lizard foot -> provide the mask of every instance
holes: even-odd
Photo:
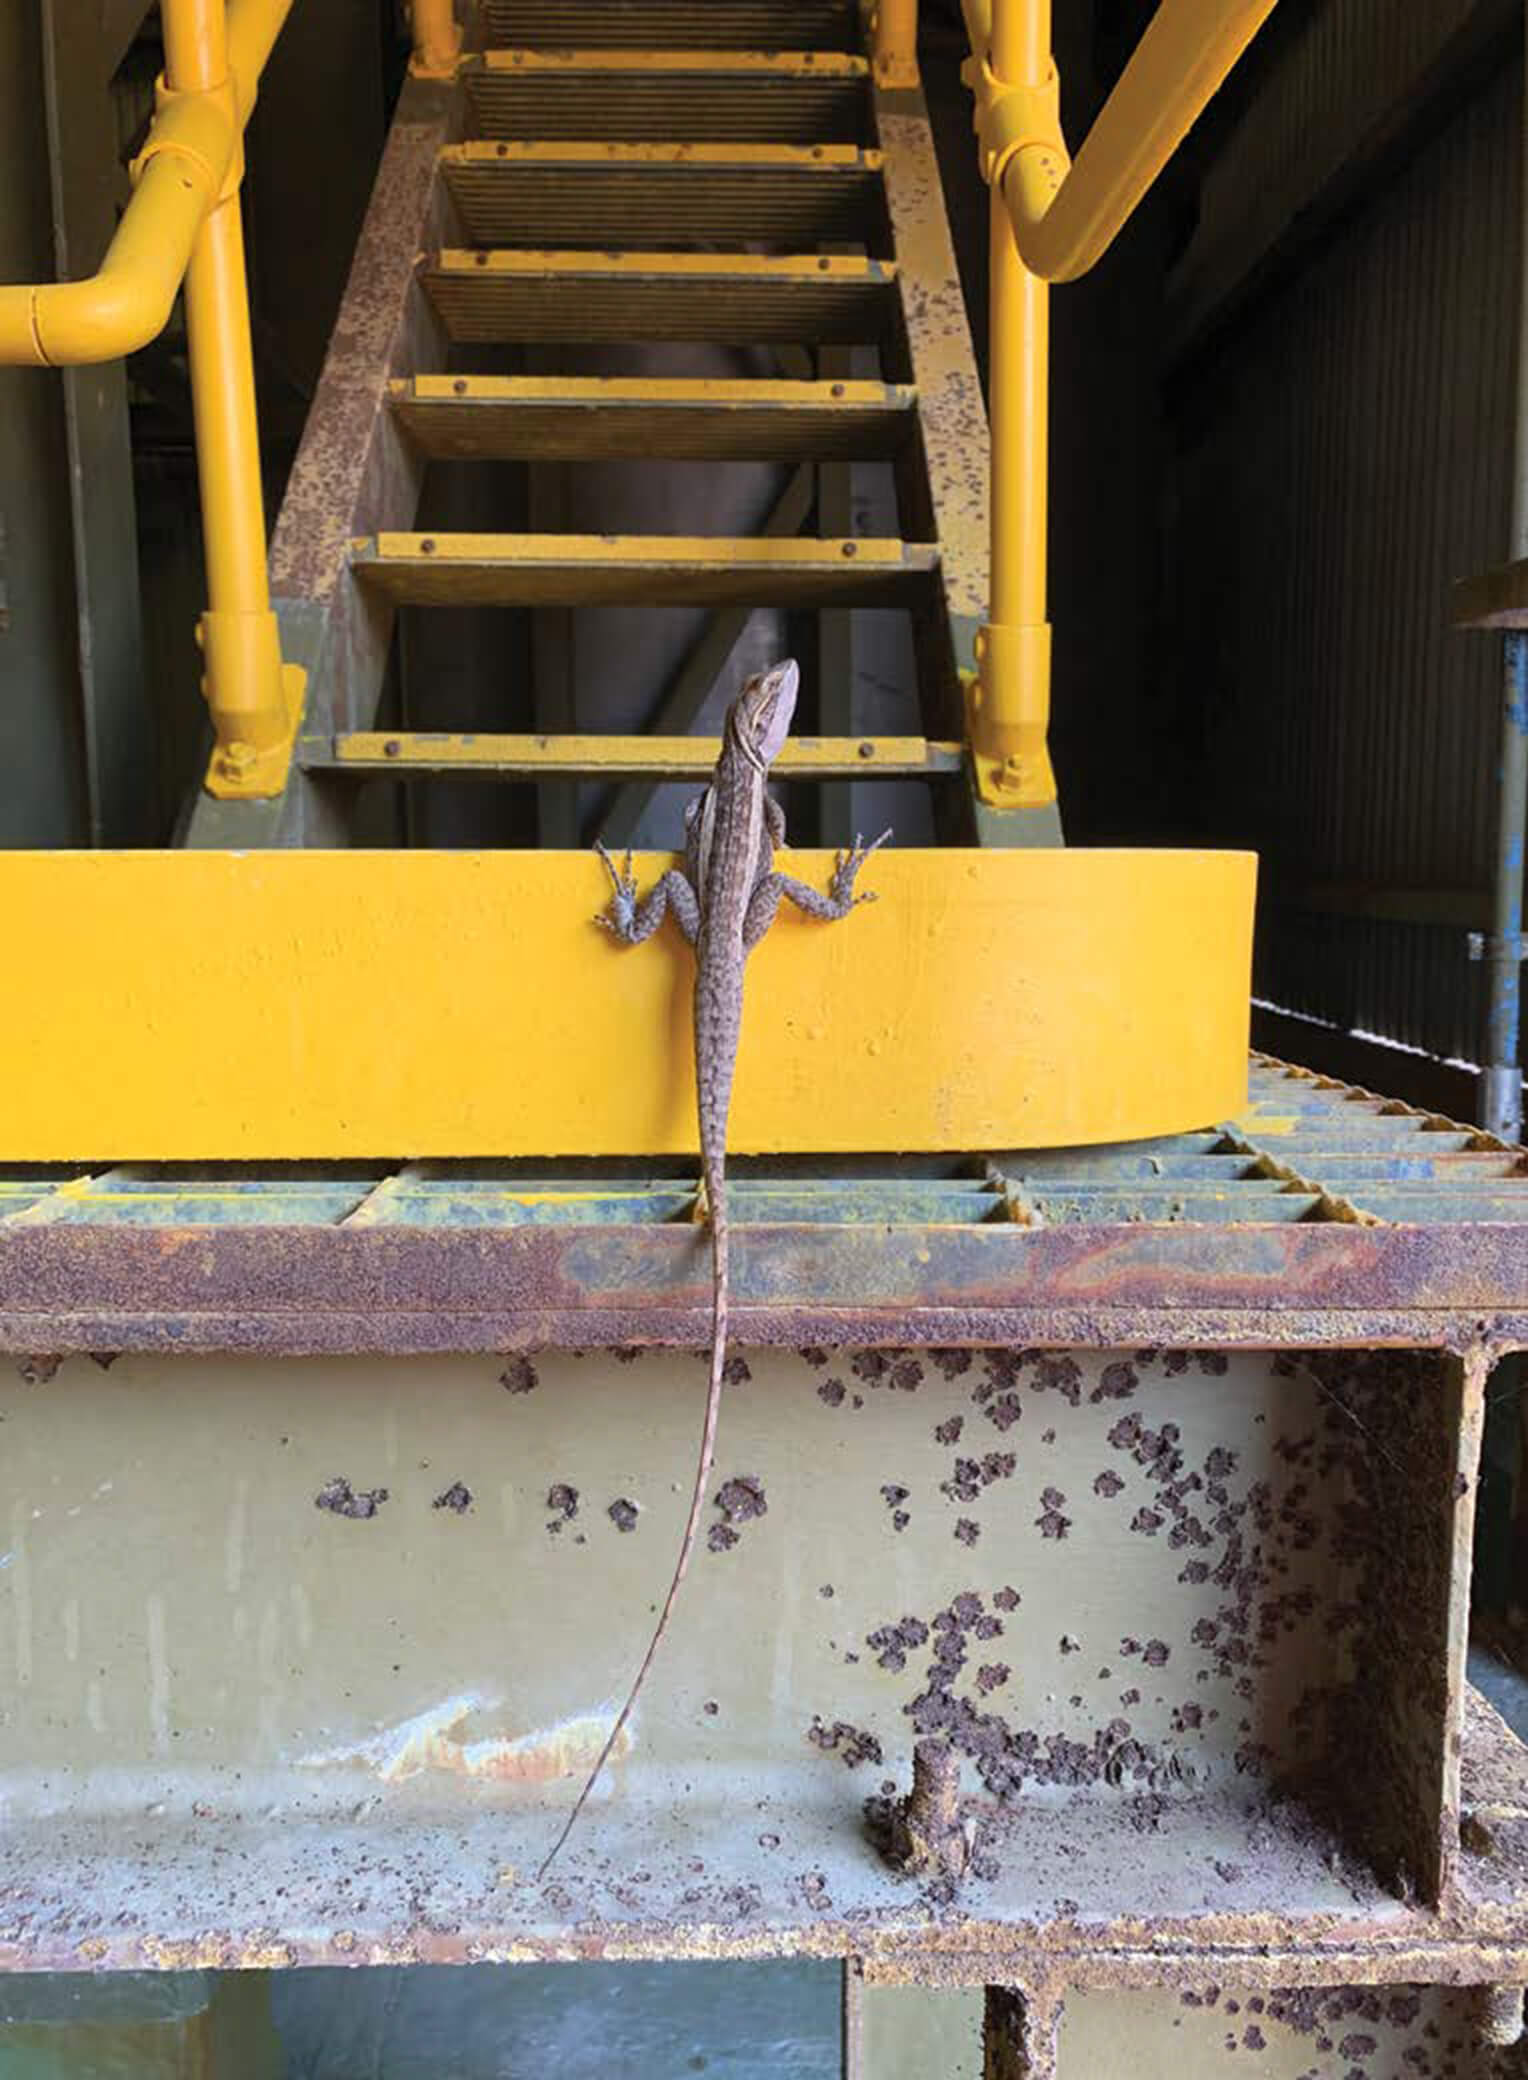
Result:
[[[623,941],[630,938],[635,919],[637,904],[637,891],[632,869],[632,852],[628,849],[623,866],[618,866],[601,840],[596,842],[595,848],[605,867],[612,885],[611,901],[605,910],[595,915],[594,921]]]
[[[855,879],[861,867],[893,835],[889,827],[868,845],[857,834],[852,849],[838,853],[830,887],[831,898],[846,909],[858,904],[878,900],[873,892],[855,893]]]

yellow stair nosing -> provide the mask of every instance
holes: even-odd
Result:
[[[540,407],[563,405],[581,410],[596,407],[719,405],[786,408],[808,406],[829,412],[870,405],[885,411],[912,411],[916,402],[916,386],[875,380],[663,378],[608,376],[481,376],[420,374],[390,381],[389,393],[396,398],[445,405],[491,402],[535,404]]]
[[[592,568],[615,564],[650,562],[662,568],[691,564],[741,568],[776,564],[845,567],[935,567],[938,552],[932,545],[909,543],[898,537],[801,537],[781,539],[765,537],[418,532],[391,531],[358,538],[352,543],[353,560],[360,564],[417,562],[439,570],[454,564],[585,564]]]
[[[714,766],[721,741],[715,737],[475,732],[360,731],[339,733],[306,745],[306,765],[399,772],[449,770],[470,773],[569,771],[623,775],[642,773],[704,774]],[[791,737],[776,763],[776,771],[802,775],[852,773],[928,776],[960,772],[964,754],[962,744],[916,736],[884,737]]]
[[[596,140],[478,140],[442,146],[439,156],[442,168],[484,169],[559,166],[571,171],[625,167],[631,169],[685,167],[813,173],[876,172],[884,165],[880,150],[842,142],[808,145],[677,142],[612,142]]]
[[[556,76],[579,72],[620,73],[706,72],[764,79],[868,80],[871,68],[866,57],[850,52],[763,50],[757,51],[650,48],[595,47],[562,49],[498,48],[470,56],[463,67],[468,77],[500,73],[511,78],[542,74]]]
[[[898,270],[894,260],[856,255],[701,253],[658,249],[590,250],[575,248],[495,247],[444,247],[427,258],[427,267],[442,274],[463,276],[547,274],[674,275],[728,279],[753,276],[773,279],[895,281]]]

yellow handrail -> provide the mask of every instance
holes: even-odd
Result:
[[[884,88],[917,87],[919,80],[917,49],[918,0],[875,0],[872,22],[872,56],[877,83]]]
[[[164,328],[183,280],[210,605],[197,628],[215,744],[206,784],[217,793],[271,795],[284,786],[301,708],[303,673],[284,663],[268,590],[264,514],[239,193],[243,169],[243,132],[257,97],[259,77],[293,0],[232,0],[225,15],[224,0],[162,0],[165,64],[148,139],[133,169],[135,189],[99,271],[83,281],[0,288],[0,364],[67,365],[116,359],[144,345]]]
[[[968,731],[980,794],[997,807],[1044,809],[1056,800],[1048,750],[1051,632],[1046,619],[1049,284],[1073,280],[1096,264],[1274,7],[1277,0],[1163,0],[1073,163],[1061,132],[1058,79],[1050,53],[1050,0],[962,0],[973,53],[965,74],[974,91],[982,168],[991,188],[990,286],[991,546],[989,620],[977,637],[977,669],[968,689]]]
[[[139,349],[164,329],[202,224],[237,169],[240,137],[255,103],[260,72],[293,0],[231,0],[225,41],[206,27],[213,10],[205,0],[168,0],[165,10],[166,70],[154,123],[133,169],[135,190],[97,275],[76,282],[0,286],[0,365],[72,365],[116,359]]]
[[[161,0],[166,65],[148,138],[133,167],[134,191],[98,273],[78,282],[0,286],[0,364],[66,365],[114,360],[144,346],[165,327],[183,281],[208,584],[208,608],[197,627],[215,746],[205,783],[215,794],[273,796],[286,782],[301,711],[304,674],[283,661],[268,585],[264,510],[239,189],[243,171],[243,138],[266,62],[294,0],[227,0],[179,0]],[[451,0],[414,0],[415,71],[440,77],[453,69],[461,46]]]
[[[414,46],[410,69],[415,76],[425,78],[449,78],[454,74],[462,47],[462,32],[455,19],[453,0],[411,0],[411,24]]]
[[[1013,81],[1026,103],[1024,126],[1040,134],[998,137],[999,162],[994,170],[1012,217],[1020,256],[1031,271],[1052,282],[1070,281],[1087,272],[1102,256],[1277,4],[1277,0],[1163,0],[1073,163],[1068,158],[1048,71],[1017,77],[989,58],[993,92],[979,98],[996,117],[1006,96],[1004,82]],[[986,12],[986,0],[966,0],[967,21]]]

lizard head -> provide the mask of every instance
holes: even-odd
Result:
[[[768,767],[779,753],[789,732],[799,688],[799,668],[794,660],[787,659],[748,680],[733,705],[728,718],[728,733],[747,759],[761,769]]]

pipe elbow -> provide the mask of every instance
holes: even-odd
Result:
[[[36,291],[36,332],[44,360],[55,366],[109,362],[141,349],[162,331],[172,312],[175,290],[147,272],[109,267],[87,281],[46,286]]]

